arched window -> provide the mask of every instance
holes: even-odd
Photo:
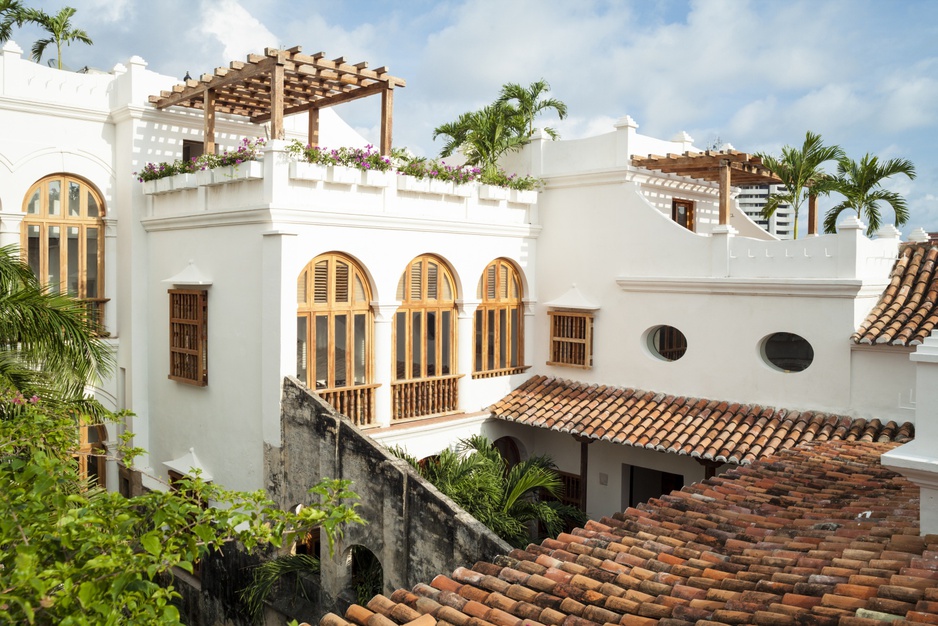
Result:
[[[23,207],[25,215],[22,224],[21,245],[29,265],[42,284],[55,293],[64,293],[87,301],[91,318],[100,324],[104,295],[104,204],[101,196],[90,184],[78,178],[62,174],[58,174],[41,179],[28,190]]]
[[[420,416],[455,411],[457,407],[456,388],[456,317],[454,280],[446,264],[436,257],[425,255],[413,260],[400,279],[397,295],[402,304],[396,313],[394,327],[395,363],[395,384],[392,391],[395,419]]]
[[[306,266],[299,276],[297,284],[297,377],[318,393],[338,410],[360,425],[374,423],[372,341],[373,317],[370,305],[371,296],[368,282],[362,269],[351,259],[341,254],[332,253],[318,256]]]
[[[477,296],[482,301],[475,313],[474,352],[474,377],[484,377],[515,373],[523,367],[523,321],[522,286],[519,273],[513,264],[504,259],[497,259],[488,265],[479,282]]]

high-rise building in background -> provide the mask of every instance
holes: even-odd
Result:
[[[781,185],[742,185],[738,199],[739,207],[754,221],[766,231],[782,239],[792,239],[793,235],[795,219],[794,213],[790,204],[781,204],[771,217],[767,219],[763,217],[762,210],[770,195],[784,192],[785,188]]]

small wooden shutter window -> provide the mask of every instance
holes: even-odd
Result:
[[[549,311],[551,336],[550,359],[547,364],[588,369],[592,367],[593,349],[593,313],[588,313],[561,311]]]
[[[187,290],[169,290],[170,302],[170,371],[169,378],[179,382],[201,386],[207,386],[207,290]]]

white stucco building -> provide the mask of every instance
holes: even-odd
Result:
[[[283,140],[269,140],[260,161],[142,184],[134,176],[147,162],[180,159],[186,141],[202,142],[206,126],[201,109],[151,106],[149,97],[172,89],[175,79],[153,73],[138,56],[102,75],[75,74],[34,64],[10,41],[0,51],[0,123],[6,131],[0,150],[0,244],[22,244],[41,278],[94,302],[117,357],[117,371],[94,391],[109,407],[134,411],[126,426],[149,454],[136,463],[153,489],[196,462],[215,480],[237,490],[265,487],[265,450],[280,445],[280,390],[283,377],[295,375],[384,443],[403,443],[420,458],[472,432],[511,437],[521,453],[550,452],[565,472],[587,476],[590,514],[620,510],[631,496],[625,466],[677,475],[690,482],[709,471],[693,454],[656,451],[653,445],[598,443],[587,467],[582,465],[581,443],[568,435],[492,419],[487,408],[535,375],[677,395],[897,422],[914,420],[915,381],[906,346],[882,352],[849,339],[885,290],[900,245],[898,230],[887,228],[871,241],[856,220],[845,220],[837,234],[783,242],[765,233],[734,203],[722,219],[720,183],[635,164],[632,158],[697,152],[686,134],[671,142],[644,136],[627,115],[604,135],[554,143],[541,136],[505,160],[505,168],[544,179],[540,193],[422,181],[399,175],[336,168],[320,171],[289,159]],[[217,113],[214,142],[232,148],[244,137],[265,136],[266,127],[234,114]],[[315,125],[321,146],[364,145],[331,109],[322,109]],[[313,135],[305,113],[286,120],[287,138]],[[758,170],[757,164],[725,162],[726,175]],[[727,459],[707,458],[712,470]],[[116,465],[107,475],[116,485]]]

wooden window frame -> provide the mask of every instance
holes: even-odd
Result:
[[[677,212],[679,207],[683,207],[686,209],[687,223],[683,226],[692,232],[695,232],[696,222],[695,217],[695,202],[690,200],[674,198],[676,199],[672,199],[672,220],[680,225]]]
[[[97,480],[93,485],[102,488],[107,488],[106,472],[107,452],[105,445],[107,438],[107,432],[104,424],[90,424],[81,419],[79,423],[79,444],[76,456],[80,478],[87,480],[93,475],[97,475]],[[97,441],[91,443],[90,430],[97,432]],[[95,471],[90,471],[93,466]]]
[[[449,266],[440,258],[433,255],[422,255],[412,260],[403,274],[399,288],[402,303],[395,313],[392,329],[392,342],[394,358],[393,380],[397,382],[432,379],[457,375],[458,360],[457,347],[457,337],[458,315],[455,302],[456,294],[456,283]],[[428,341],[427,322],[429,312],[436,315],[435,335],[437,339],[434,354],[434,361],[437,365],[437,371],[430,376],[427,372]],[[405,314],[405,375],[401,378],[398,371],[398,316],[401,312]],[[413,322],[415,313],[420,314],[420,373],[413,372],[414,339]],[[412,269],[417,263],[421,264],[421,284],[419,288],[420,299],[413,299]],[[429,263],[437,264],[437,283],[435,287],[437,298],[429,298],[430,277]],[[448,336],[442,333],[444,311],[450,313],[450,326]],[[449,342],[449,363],[443,362],[444,342]],[[451,299],[442,298],[445,284],[448,284]],[[449,371],[444,373],[444,367],[448,367]]]
[[[318,392],[324,392],[372,385],[374,380],[374,351],[373,347],[374,317],[371,305],[371,288],[365,272],[351,257],[338,253],[329,253],[318,256],[308,263],[298,278],[297,320],[305,319],[306,335],[306,374],[304,382],[309,388]],[[336,317],[346,315],[346,329],[345,342],[346,350],[345,385],[336,387],[335,337]],[[317,385],[316,326],[317,317],[327,317],[327,363],[323,386]],[[355,324],[355,315],[365,315],[364,344],[364,381],[355,383],[354,358]],[[339,263],[348,265],[348,302],[337,301],[336,295],[337,285],[336,274]],[[326,301],[316,302],[316,265],[326,262]],[[356,278],[361,281],[364,296],[357,302],[354,295]],[[304,293],[301,301],[300,288]]]
[[[591,369],[593,362],[593,353],[594,313],[586,311],[552,310],[548,312],[549,319],[550,349],[548,365]],[[557,335],[560,326],[565,326],[572,335]]]
[[[479,281],[477,296],[481,301],[474,314],[473,350],[473,378],[485,378],[520,373],[528,369],[524,364],[524,321],[523,286],[520,273],[515,265],[506,259],[496,259],[486,267]],[[515,364],[511,365],[513,348],[515,352]]]
[[[32,269],[42,285],[61,293],[66,293],[86,303],[89,317],[98,329],[99,334],[105,334],[103,327],[103,305],[108,301],[105,297],[105,222],[106,208],[102,195],[92,184],[83,179],[65,174],[55,174],[41,179],[31,186],[24,197],[22,209],[24,215],[21,225],[21,254],[24,260],[32,266],[29,256],[29,226],[38,227],[39,235],[38,266]],[[48,232],[55,227],[60,229],[59,285],[50,285]],[[77,288],[71,293],[68,287],[68,277],[69,271],[67,245],[69,228],[78,228],[77,273]],[[95,258],[97,269],[96,284],[94,290],[89,290],[88,279],[88,229],[97,229],[97,251]],[[49,197],[49,188],[51,182],[60,182],[60,206],[58,215],[50,214]],[[71,183],[79,186],[79,214],[75,216],[69,214],[67,193]],[[30,199],[39,191],[38,213],[28,213]],[[98,216],[88,216],[89,195],[93,197],[97,207]]]
[[[207,315],[207,289],[169,289],[169,345],[170,349],[169,362],[170,371],[168,378],[177,382],[198,386],[208,386]],[[192,298],[196,301],[194,308],[187,311],[182,298]]]

